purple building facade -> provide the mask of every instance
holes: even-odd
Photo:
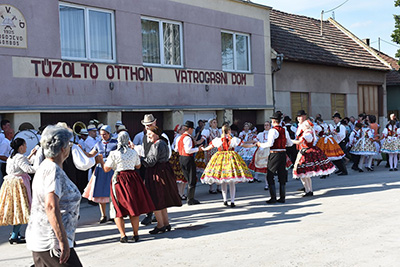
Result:
[[[67,2],[46,0],[27,1],[15,0],[0,5],[3,22],[0,28],[0,69],[1,76],[0,93],[0,116],[10,120],[16,131],[22,122],[31,122],[37,129],[40,125],[64,121],[72,125],[76,121],[87,123],[91,118],[112,125],[118,120],[122,120],[132,135],[141,130],[140,121],[145,113],[153,113],[157,118],[160,126],[166,130],[170,130],[187,119],[196,120],[217,117],[219,122],[239,120],[239,126],[247,120],[260,125],[273,112],[273,97],[271,77],[270,8],[244,1],[230,0],[164,0],[128,1],[80,0]]]

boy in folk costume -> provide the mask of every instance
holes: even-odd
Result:
[[[341,119],[342,119],[339,113],[335,113],[333,116],[334,124],[331,128],[330,130],[333,136],[333,137],[344,153],[346,146],[346,130],[345,126],[341,125]],[[332,161],[338,169],[335,173],[342,176],[343,175],[348,175],[347,169],[344,163],[343,157],[338,159],[333,159]]]
[[[258,142],[257,145],[262,148],[270,148],[270,154],[268,158],[267,171],[267,180],[270,194],[271,198],[266,202],[269,204],[273,204],[277,202],[281,203],[285,203],[286,188],[285,187],[287,181],[286,158],[286,147],[293,145],[287,130],[281,126],[281,114],[276,113],[271,117],[271,121],[273,128],[269,130],[268,134],[267,143],[262,143]],[[274,178],[275,173],[279,174],[278,175],[278,179],[280,187],[280,198],[277,200],[275,183]]]

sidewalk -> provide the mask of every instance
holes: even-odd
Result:
[[[169,209],[172,231],[154,236],[148,233],[155,225],[139,227],[140,243],[119,244],[119,235],[116,226],[110,222],[100,226],[97,222],[100,217],[98,207],[90,206],[84,200],[81,206],[81,217],[76,235],[77,245],[76,250],[84,266],[255,266],[399,266],[400,258],[400,207],[400,172],[389,172],[382,164],[373,172],[358,173],[353,171],[348,167],[350,175],[346,176],[331,175],[326,179],[313,178],[314,197],[304,198],[295,190],[301,187],[301,182],[290,178],[287,187],[287,200],[285,204],[266,205],[268,192],[263,190],[265,183],[237,184],[236,208],[224,207],[221,195],[208,195],[208,186],[198,184],[196,196],[203,204]],[[10,245],[7,241],[11,227],[0,227],[0,266],[28,266],[33,263],[31,256],[25,245]],[[131,226],[127,224],[128,237],[132,236]]]

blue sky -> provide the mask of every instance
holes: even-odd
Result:
[[[400,14],[400,7],[394,7],[394,0],[350,0],[339,8],[334,11],[335,20],[354,34],[361,39],[367,38],[371,38],[371,45],[378,50],[378,37],[381,37],[380,47],[381,51],[394,58],[396,52],[400,45],[396,44],[391,41],[391,35],[394,28],[394,21],[393,14]],[[346,1],[344,0],[324,0],[320,1],[316,0],[251,0],[253,2],[262,4],[284,12],[307,16],[313,18],[320,19],[322,10],[327,11],[336,7]],[[332,16],[332,12],[324,13],[324,20]]]

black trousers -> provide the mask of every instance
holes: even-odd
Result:
[[[347,173],[347,169],[344,163],[343,157],[342,159],[333,161],[332,162],[339,170],[339,171],[343,173]],[[346,152],[346,145],[345,141],[343,141],[339,143],[339,145],[343,151],[344,152]]]
[[[275,186],[274,176],[276,172],[278,175],[278,180],[280,184],[286,184],[288,177],[288,173],[286,169],[286,152],[282,151],[284,152],[272,153],[270,154],[268,158],[267,173],[267,178],[268,186]]]
[[[286,149],[286,153],[292,162],[294,164],[296,160],[298,152],[298,150],[297,150],[295,145],[292,145],[294,146],[288,147]]]
[[[50,251],[38,252],[32,252],[34,261],[35,267],[50,267],[57,266],[74,267],[78,267],[82,266],[82,265],[73,247],[70,250],[70,256],[67,262],[63,264],[59,264],[59,258],[55,256],[50,254]]]
[[[180,167],[181,167],[183,174],[185,178],[188,182],[188,200],[190,200],[194,199],[194,194],[197,181],[196,170],[196,166],[195,161],[193,156],[179,156]]]

